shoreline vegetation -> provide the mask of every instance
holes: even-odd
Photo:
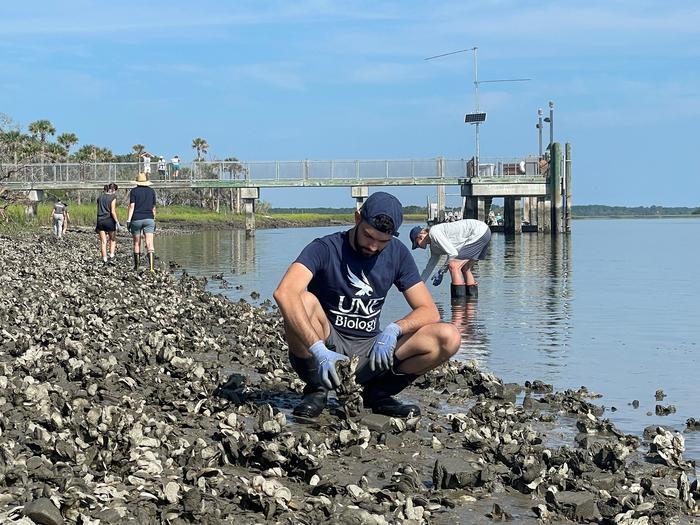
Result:
[[[278,208],[265,210],[261,213],[255,213],[256,227],[260,229],[268,229],[292,227],[309,227],[353,224],[353,208]],[[245,215],[226,212],[217,212],[193,206],[178,205],[158,206],[157,220],[159,224],[168,229],[203,229],[222,226],[241,228],[245,225]],[[629,207],[590,205],[573,207],[574,219],[631,218],[663,218],[684,217],[693,218],[700,217],[700,208],[676,207]],[[29,221],[25,220],[24,205],[10,205],[5,212],[5,224],[0,224],[0,228],[7,230],[19,230],[37,227],[50,226],[52,203],[44,202],[37,205],[37,216]],[[95,204],[91,202],[81,204],[69,203],[70,227],[92,227],[95,223]],[[426,209],[416,206],[406,206],[405,221],[422,222],[426,220]],[[117,210],[122,224],[126,223],[126,206],[122,203]]]
[[[226,226],[234,228],[243,228],[245,223],[245,214],[220,213],[192,206],[173,205],[171,206],[158,206],[157,211],[157,221],[163,228],[182,229],[204,229],[212,227]],[[271,210],[264,213],[255,213],[256,228],[263,229],[293,227],[307,227],[352,224],[355,220],[351,209],[346,212],[338,213],[316,213],[300,212],[277,213]],[[37,207],[37,216],[29,222],[25,221],[24,206],[17,205],[11,206],[6,210],[7,226],[13,229],[30,229],[34,227],[47,227],[51,225],[52,203],[40,203]],[[89,228],[95,226],[96,214],[94,203],[74,204],[69,203],[68,210],[70,218],[69,227]],[[126,221],[126,205],[120,205],[116,210],[123,227]],[[425,215],[407,213],[404,219],[408,221],[425,221]]]

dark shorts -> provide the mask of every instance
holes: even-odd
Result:
[[[335,329],[333,325],[330,325],[330,334],[326,341],[326,345],[329,349],[346,356],[352,357],[357,355],[360,359],[358,366],[358,371],[368,360],[368,356],[378,336],[368,337],[359,337],[342,334]]]
[[[341,334],[330,324],[330,334],[325,342],[328,349],[349,357],[358,356],[359,360],[356,370],[356,379],[358,383],[363,384],[371,379],[384,373],[383,371],[372,371],[370,367],[369,358],[369,354],[378,336],[368,337],[358,337]],[[290,352],[289,357],[292,367],[303,381],[310,383],[306,366],[308,366],[310,360],[298,358]],[[392,367],[395,374],[397,374],[398,361],[395,358]]]
[[[472,260],[481,260],[485,259],[491,237],[491,230],[487,229],[485,233],[478,239],[474,242],[463,247],[459,252],[456,258],[463,260],[469,259]]]
[[[97,232],[103,231],[106,232],[112,232],[116,231],[116,223],[112,217],[104,219],[98,219],[95,230]]]

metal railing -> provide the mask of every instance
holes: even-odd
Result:
[[[473,160],[436,158],[431,159],[383,160],[307,160],[285,161],[204,161],[181,164],[177,176],[170,163],[164,174],[158,173],[156,163],[151,163],[150,179],[156,181],[246,181],[247,185],[254,186],[256,182],[331,181],[356,181],[361,185],[363,180],[422,179],[445,179],[454,180],[474,177]],[[132,181],[143,168],[143,164],[135,162],[116,163],[76,163],[34,164],[18,166],[2,164],[3,171],[14,172],[5,182],[44,183],[78,183],[82,182],[103,183],[113,182],[120,183]],[[542,177],[539,158],[535,156],[505,158],[481,158],[479,168],[479,178],[510,177]]]

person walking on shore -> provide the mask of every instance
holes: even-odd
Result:
[[[52,212],[52,222],[53,234],[59,239],[61,239],[67,227],[68,215],[68,206],[59,199],[55,203]]]
[[[433,282],[435,286],[439,285],[445,272],[449,269],[453,286],[477,286],[472,270],[478,260],[484,260],[491,237],[491,232],[489,227],[485,222],[473,219],[462,219],[454,222],[437,224],[431,227],[415,226],[410,233],[410,239],[412,243],[412,249],[420,248],[424,249],[430,244],[431,257],[421,275],[421,279],[425,281],[440,260],[446,256],[447,260],[445,264],[441,266],[433,278]]]
[[[384,192],[376,192],[369,197],[359,211],[355,212],[355,225],[352,229],[318,238],[308,244],[287,271],[273,294],[284,319],[291,365],[305,383],[304,396],[292,412],[299,417],[317,417],[326,406],[328,391],[340,385],[335,364],[352,356],[360,356],[355,378],[363,387],[362,395],[365,406],[374,412],[399,417],[421,413],[417,405],[403,403],[393,398],[419,376],[445,362],[458,350],[461,335],[453,325],[440,322],[440,316],[429,292],[421,280],[414,261],[405,245],[395,238],[403,219],[402,206],[396,197]],[[379,319],[387,293],[393,284],[402,292],[412,311],[380,330]]]
[[[118,186],[114,183],[104,186],[104,192],[97,200],[97,222],[95,230],[99,235],[100,239],[102,260],[104,265],[114,265],[114,259],[116,248],[116,232],[120,227],[116,210],[116,193]],[[107,244],[109,240],[109,257],[107,250]]]
[[[156,192],[151,188],[152,182],[148,180],[145,174],[140,173],[135,180],[136,187],[130,191],[129,204],[127,218],[127,227],[132,235],[133,245],[134,271],[138,270],[140,265],[141,249],[141,237],[144,235],[150,272],[154,272],[154,236],[156,228],[155,220],[156,216]]]

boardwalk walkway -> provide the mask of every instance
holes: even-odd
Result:
[[[396,186],[460,185],[470,178],[496,183],[542,183],[545,175],[540,174],[538,163],[517,159],[484,159],[480,166],[479,177],[471,177],[469,160],[437,158],[431,159],[388,160],[338,160],[264,161],[243,162],[209,161],[195,162],[182,166],[177,176],[170,166],[164,175],[158,173],[153,162],[150,177],[156,187],[176,189],[197,188],[242,188],[309,187]],[[5,165],[1,167],[14,173],[2,184],[12,190],[62,190],[101,189],[104,184],[115,182],[125,187],[131,186],[137,173],[143,170],[143,165],[132,163],[39,164],[14,167]]]

